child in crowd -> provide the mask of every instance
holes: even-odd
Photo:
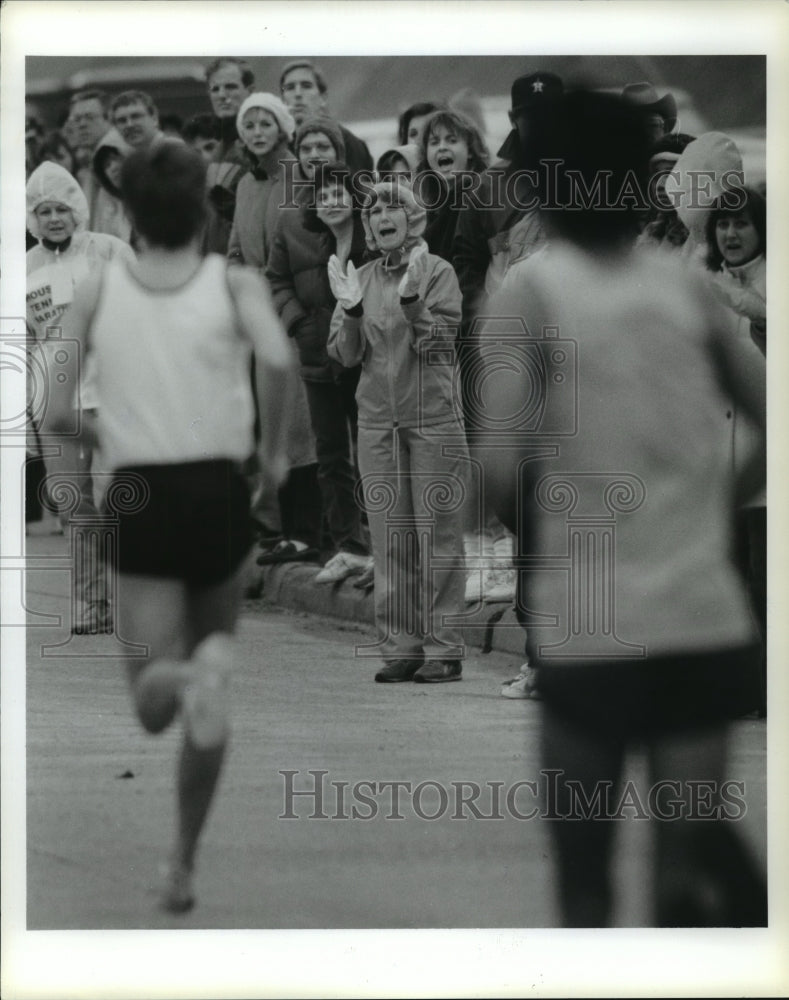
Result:
[[[457,410],[454,380],[454,345],[461,312],[460,290],[452,266],[429,252],[423,239],[426,213],[405,181],[374,184],[362,216],[368,247],[381,256],[356,270],[351,262],[344,268],[334,255],[329,262],[329,279],[337,301],[329,341],[329,354],[347,366],[363,365],[358,389],[359,461],[372,540],[375,575],[375,614],[385,666],[375,676],[377,682],[442,682],[460,680],[463,649],[459,628],[447,620],[463,611],[462,527],[467,459],[462,419]],[[433,358],[427,352],[428,344],[438,348]],[[432,530],[428,552],[423,550]]]
[[[50,355],[57,350],[64,314],[74,299],[75,288],[88,274],[100,272],[107,262],[117,258],[132,262],[135,256],[129,246],[116,236],[87,231],[89,211],[85,195],[74,177],[58,164],[47,161],[40,164],[29,178],[26,189],[28,231],[40,241],[27,252],[27,327],[32,349]],[[73,586],[76,602],[72,610],[72,630],[76,633],[97,633],[112,631],[111,597],[107,590],[103,562],[96,557],[89,537],[94,526],[83,528],[75,521],[73,544]],[[80,500],[76,510],[61,507],[60,520],[65,527],[73,513],[92,520],[97,516],[96,499],[94,495],[95,455],[89,444],[64,435],[57,444],[58,453],[44,456],[48,475],[67,479],[72,476]],[[95,420],[99,403],[94,374],[89,359],[76,403],[81,409],[80,419],[84,424]]]
[[[292,367],[283,332],[260,276],[243,267],[227,271],[223,257],[200,255],[200,237],[205,218],[206,167],[199,154],[180,143],[165,143],[134,153],[123,163],[123,198],[141,242],[138,262],[113,261],[103,275],[91,274],[82,285],[64,319],[64,334],[93,352],[100,401],[99,439],[113,478],[105,501],[112,510],[114,495],[126,494],[117,509],[118,632],[146,653],[128,659],[127,666],[137,716],[148,732],[160,733],[181,713],[184,729],[178,773],[178,826],[162,905],[172,913],[186,912],[194,905],[192,881],[196,849],[218,781],[229,733],[227,694],[245,559],[252,540],[247,486],[241,468],[254,449],[254,410],[249,375],[251,350],[257,355],[258,399],[261,415],[261,462],[268,475],[280,480],[284,471],[280,435],[287,422]],[[51,382],[52,404],[46,415],[54,431],[66,426],[76,372],[72,361],[68,383]]]

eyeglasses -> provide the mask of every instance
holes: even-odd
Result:
[[[103,118],[102,114],[94,112],[95,113],[86,113],[79,115],[73,115],[70,120],[76,125],[93,122]]]

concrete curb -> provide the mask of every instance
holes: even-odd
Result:
[[[310,612],[322,616],[374,626],[374,606],[372,592],[366,593],[353,587],[354,576],[334,584],[315,584],[314,579],[320,568],[317,564],[287,563],[261,567],[263,588],[262,593],[269,602],[286,609]],[[468,646],[480,649],[483,653],[493,651],[524,657],[525,632],[516,619],[514,606],[505,603],[468,606],[460,621],[464,641]]]

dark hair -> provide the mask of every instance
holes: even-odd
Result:
[[[111,145],[106,144],[99,147],[94,155],[93,162],[93,169],[101,185],[116,198],[122,197],[120,189],[115,186],[106,173],[107,162],[113,157],[118,157],[123,161],[123,153],[117,148]]]
[[[120,107],[126,106],[138,103],[143,104],[151,115],[158,115],[158,111],[152,98],[145,92],[138,90],[123,91],[112,100],[110,110],[112,114]]]
[[[218,141],[221,139],[221,131],[220,122],[218,118],[211,114],[201,114],[194,116],[185,123],[182,134],[185,141],[192,143],[196,139],[214,139]]]
[[[404,145],[408,143],[408,131],[412,118],[426,116],[439,109],[444,106],[436,102],[426,101],[415,103],[402,112],[398,120],[398,145]]]
[[[744,197],[738,207],[732,207],[732,194],[721,196],[712,207],[707,218],[705,233],[707,248],[706,265],[709,270],[718,271],[722,266],[724,259],[718,247],[716,236],[716,227],[718,219],[732,216],[747,215],[759,235],[759,252],[766,257],[766,200],[755,188],[745,187],[740,189]]]
[[[211,77],[220,69],[224,66],[235,66],[239,68],[242,85],[247,88],[251,88],[255,82],[255,76],[251,67],[247,61],[243,59],[234,57],[220,57],[211,61],[205,68],[205,77],[206,83],[210,86]]]
[[[334,163],[322,163],[317,167],[309,201],[305,202],[302,208],[302,222],[305,229],[311,232],[327,232],[328,228],[317,216],[317,198],[321,189],[330,186],[342,186],[351,196],[354,216],[358,216],[361,209],[358,190],[352,179],[352,172],[350,167],[341,161]]]
[[[109,114],[110,99],[106,92],[98,88],[94,88],[76,92],[70,99],[70,107],[73,107],[76,103],[91,100],[95,100],[100,103],[105,117]]]
[[[188,145],[176,140],[163,140],[151,149],[134,152],[124,160],[121,176],[121,193],[136,230],[152,245],[173,249],[185,246],[199,233],[206,217],[206,168],[202,157]]]
[[[638,109],[618,95],[580,89],[557,98],[550,115],[537,118],[531,140],[534,157],[538,167],[540,205],[549,228],[575,243],[587,247],[612,247],[638,236],[640,216],[649,205],[645,195],[649,144]],[[550,166],[544,161],[558,161]]]
[[[48,134],[43,142],[38,149],[38,164],[45,161],[58,162],[55,157],[59,153],[65,151],[71,159],[71,166],[67,168],[70,173],[74,174],[76,164],[76,160],[74,151],[60,131],[53,131]]]
[[[169,113],[161,116],[159,120],[159,125],[162,131],[169,130],[176,133],[181,137],[183,126],[183,120],[180,115],[173,113]]]
[[[284,67],[280,75],[279,85],[281,94],[283,89],[285,78],[290,72],[296,69],[306,69],[311,72],[320,93],[325,95],[328,90],[327,84],[325,78],[320,70],[310,61],[306,59],[298,59],[290,62]]]
[[[424,124],[419,144],[420,154],[419,162],[417,166],[417,173],[430,169],[427,162],[427,147],[430,134],[441,125],[448,129],[460,133],[466,141],[469,152],[469,161],[467,169],[480,173],[486,169],[489,163],[490,155],[484,140],[476,124],[465,115],[455,110],[445,108],[433,112]]]

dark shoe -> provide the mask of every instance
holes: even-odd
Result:
[[[375,674],[375,681],[381,683],[393,683],[411,681],[416,673],[422,665],[422,661],[418,659],[404,659],[390,662]]]
[[[418,683],[439,683],[460,680],[462,671],[460,660],[438,661],[433,660],[425,663],[414,675],[413,680]]]

